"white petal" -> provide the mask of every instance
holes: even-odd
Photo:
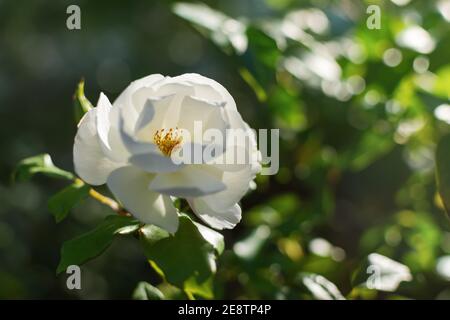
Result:
[[[225,189],[225,185],[221,182],[221,175],[220,171],[215,169],[211,166],[207,165],[188,165],[176,172],[168,173],[161,173],[157,174],[150,184],[150,189],[165,194],[178,197],[196,197],[215,193]]]
[[[131,154],[128,160],[128,162],[135,165],[148,172],[152,172],[156,173],[161,172],[172,172],[182,168],[184,164],[177,164],[169,157],[164,156],[157,146],[154,143],[138,141],[128,133],[129,129],[125,128],[125,121],[123,116],[121,116],[119,126],[120,135],[125,146]]]
[[[164,96],[174,94],[178,94],[182,96],[194,94],[194,86],[186,81],[177,80],[178,77],[166,77],[163,81],[159,82],[154,86],[155,92],[157,96]]]
[[[219,104],[215,104],[202,99],[195,98],[191,96],[185,96],[182,102],[181,109],[181,115],[178,123],[178,127],[186,130],[192,134],[194,133],[194,126],[195,122],[201,122],[202,132],[211,128],[219,130],[225,134],[225,130],[227,126],[222,115],[223,107]]]
[[[149,142],[145,142],[137,140],[132,134],[134,125],[133,125],[126,121],[126,118],[124,109],[120,109],[119,124],[119,130],[122,141],[128,151],[132,154],[140,154],[152,152],[156,152],[157,148],[155,144]]]
[[[112,161],[105,155],[100,144],[99,137],[97,133],[96,118],[98,109],[94,108],[84,115],[79,124],[77,133],[75,139],[73,150],[73,155],[75,171],[83,180],[92,185],[100,185],[105,183],[110,172],[117,168],[119,164]]]
[[[156,91],[155,96],[164,96],[173,95],[173,98],[169,107],[169,110],[164,120],[164,128],[174,128],[178,125],[180,117],[184,115],[180,114],[182,102],[185,96],[194,94],[194,87],[188,83],[178,82],[173,82],[173,78],[168,77],[163,81],[159,87],[155,89]]]
[[[237,110],[227,110],[226,117],[227,115],[227,119],[226,119],[230,126],[230,128],[237,129],[242,129],[247,130],[247,126],[245,122],[240,114]]]
[[[195,93],[195,97],[205,99],[209,101],[218,102],[224,102],[224,98],[220,92],[215,89],[210,85],[204,84],[195,83],[194,89]]]
[[[257,147],[256,137],[255,133],[244,121],[240,120],[240,127],[233,126],[231,130],[227,131],[226,146],[225,154],[220,155],[217,159],[213,160],[222,165],[215,165],[225,171],[235,171],[247,166],[250,165],[254,176],[261,171],[261,154]],[[238,114],[240,119],[240,115]]]
[[[148,172],[153,173],[170,173],[178,171],[184,167],[184,164],[178,164],[173,161],[171,157],[164,156],[160,151],[155,149],[155,151],[146,153],[132,155],[129,159],[129,162],[139,167]]]
[[[196,91],[196,95],[201,98],[205,98],[213,100],[217,100],[213,97],[217,97],[217,94],[212,92],[206,88],[209,87],[216,91],[222,97],[221,101],[226,101],[226,108],[232,110],[236,110],[236,105],[234,100],[228,91],[219,83],[209,78],[193,73],[187,73],[173,78],[172,77],[173,81],[184,81],[193,84]],[[208,96],[204,96],[202,95],[208,92]],[[200,85],[198,87],[195,85]]]
[[[107,97],[101,92],[97,105],[96,110],[97,108],[96,117],[97,130],[100,140],[99,138],[100,142],[106,149],[111,150],[108,140],[108,136],[111,124],[110,123],[109,114],[112,107]]]
[[[166,96],[148,99],[147,100],[142,111],[137,120],[136,125],[134,129],[136,133],[138,138],[142,140],[153,141],[153,136],[157,130],[165,128],[165,124],[164,120],[168,115],[169,108],[171,104],[174,99],[175,95]]]
[[[99,137],[99,141],[104,153],[113,161],[118,162],[125,163],[129,155],[120,138],[118,123],[118,117],[119,109],[112,107],[107,97],[101,92],[96,109],[96,118],[97,132]]]
[[[120,108],[113,107],[111,110],[109,115],[110,127],[108,135],[108,142],[110,146],[111,151],[106,150],[106,154],[114,161],[123,163],[127,163],[128,158],[130,155],[130,153],[125,146],[120,134],[119,123]]]
[[[224,190],[214,194],[207,195],[200,198],[205,201],[212,210],[218,212],[222,212],[227,209],[238,203],[248,190],[250,182],[254,179],[254,175],[249,164],[243,170],[237,171],[224,172],[222,177],[222,181],[226,187]]]
[[[153,74],[131,82],[129,86],[124,90],[114,102],[113,105],[115,107],[124,107],[126,108],[131,107],[135,107],[133,104],[132,97],[135,92],[144,87],[150,88],[158,82],[164,79],[164,76],[157,74]]]
[[[107,184],[109,188],[114,195],[132,215],[144,223],[153,224],[166,230],[171,233],[177,232],[178,224],[178,215],[176,210],[172,203],[170,197],[153,192],[148,189],[152,176],[134,167],[129,166],[127,167],[122,167],[112,172],[108,178]]]
[[[241,209],[238,203],[245,194],[249,188],[250,183],[254,177],[254,175],[249,164],[246,168],[240,171],[224,172],[222,182],[226,185],[226,189],[217,193],[196,198],[187,199],[190,205],[195,214],[212,227],[218,229],[229,229],[234,227],[241,219]]]
[[[147,100],[152,98],[156,96],[155,91],[153,87],[142,87],[132,94],[132,98],[131,100],[134,108],[138,114],[141,113],[141,112],[144,107]]]
[[[223,146],[219,146],[219,150],[218,155],[214,157],[209,155],[209,150],[204,151],[204,157],[205,163],[210,164],[222,171],[227,172],[232,172],[239,171],[243,170],[252,166],[255,156],[250,152],[248,148],[235,144],[230,143],[231,139],[229,138],[228,143],[223,153],[221,147]]]
[[[241,208],[237,203],[229,208],[219,211],[214,210],[210,205],[210,202],[206,201],[201,197],[199,198],[189,199],[188,201],[191,207],[196,214],[201,219],[206,223],[212,227],[220,230],[225,229],[231,229],[235,227],[237,223],[239,223],[241,219]]]

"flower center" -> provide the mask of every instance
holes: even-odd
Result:
[[[175,129],[171,128],[167,130],[165,129],[160,129],[156,131],[153,137],[155,143],[161,151],[165,156],[170,156],[173,150],[178,147],[181,143],[183,139],[181,135],[181,130],[176,127]]]

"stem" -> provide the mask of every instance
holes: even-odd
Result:
[[[186,290],[184,290],[185,293],[189,300],[196,300],[192,293]]]
[[[131,215],[114,200],[97,192],[95,189],[91,188],[89,191],[89,195],[101,203],[108,206],[113,210],[119,215],[123,216],[127,216]]]

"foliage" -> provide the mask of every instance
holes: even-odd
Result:
[[[215,255],[216,251],[214,245],[218,243],[217,239],[220,235],[216,236],[215,231],[208,229],[211,234],[200,231],[199,227],[192,222],[190,218],[184,215],[180,219],[180,224],[179,229],[173,237],[166,232],[154,226],[151,226],[141,229],[141,240],[145,253],[151,265],[165,279],[170,283],[186,291],[189,295],[198,294],[208,298],[212,298],[211,279],[216,270]],[[201,228],[207,228],[201,225]]]
[[[60,273],[66,270],[69,265],[80,265],[102,253],[112,242],[115,235],[122,234],[126,234],[138,230],[139,222],[129,217],[115,216],[108,216],[102,223],[93,230],[76,238],[65,242],[62,247],[61,252],[61,259],[56,272]]]
[[[50,198],[48,202],[48,207],[50,212],[54,215],[56,222],[61,222],[67,215],[72,208],[81,201],[88,197],[90,187],[82,182],[81,180],[76,180],[75,182],[62,190]]]
[[[13,181],[26,181],[36,174],[40,173],[51,177],[65,179],[73,179],[73,174],[64,170],[60,169],[53,164],[51,157],[47,154],[42,154],[35,156],[24,159],[19,162],[13,174]]]
[[[140,300],[163,300],[164,296],[161,291],[157,288],[146,282],[139,282],[133,294],[133,299]]]

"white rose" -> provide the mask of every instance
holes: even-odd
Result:
[[[197,141],[192,139],[194,135],[194,122],[202,123],[202,133],[208,129],[215,129],[228,138],[229,129],[240,129],[249,134],[250,129],[238,112],[234,100],[227,90],[217,82],[197,74],[186,74],[172,78],[154,74],[131,83],[112,105],[102,92],[95,108],[91,109],[80,121],[73,149],[75,170],[82,179],[92,185],[100,185],[106,183],[111,191],[129,212],[142,222],[156,225],[172,233],[176,232],[178,225],[178,214],[172,202],[171,196],[185,198],[193,210],[204,222],[217,229],[232,228],[241,220],[241,209],[238,203],[247,191],[255,176],[260,170],[260,158],[254,134],[250,134],[250,143],[233,142],[231,138],[222,143],[215,141],[209,145],[219,145],[221,152],[214,154],[215,159],[225,159],[230,152],[247,152],[250,156],[244,164],[222,164],[209,160],[196,164],[176,161],[175,155],[184,154],[187,147],[198,147]],[[199,150],[204,150],[206,145],[202,143]]]

